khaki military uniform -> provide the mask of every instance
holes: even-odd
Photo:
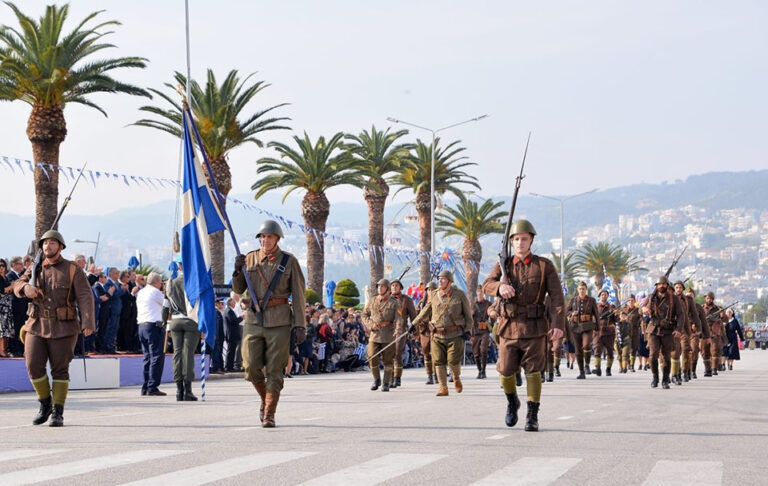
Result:
[[[705,367],[705,374],[711,371],[711,352],[710,341],[711,337],[709,325],[703,307],[694,301],[701,326],[701,333],[693,333],[692,338],[692,361],[691,368],[694,378],[698,362],[699,355],[701,355],[703,363]]]
[[[272,394],[272,400],[277,401],[284,384],[283,373],[286,367],[290,351],[291,327],[306,328],[305,313],[305,280],[298,261],[295,256],[278,248],[270,255],[260,250],[250,252],[246,255],[244,268],[247,272],[260,306],[263,317],[262,326],[252,306],[248,306],[243,318],[242,358],[245,371],[245,379],[253,383],[261,395],[263,383],[267,382],[263,392]],[[268,302],[263,302],[263,298],[285,254],[289,255],[284,272],[278,281]],[[232,282],[234,292],[243,294],[247,289],[243,270],[234,272]]]
[[[680,299],[685,309],[686,319],[685,331],[681,336],[680,340],[682,355],[682,372],[686,381],[690,380],[690,375],[693,369],[692,363],[694,336],[701,334],[701,323],[699,317],[699,313],[693,298],[687,295],[679,295]]]
[[[576,352],[576,359],[580,372],[580,376],[585,374],[585,370],[589,365],[592,348],[593,334],[597,329],[597,324],[599,317],[597,311],[597,305],[596,301],[593,297],[587,296],[583,299],[575,295],[571,300],[568,307],[568,313],[569,329]]]
[[[630,358],[634,331],[632,323],[628,320],[620,321],[615,324],[616,327],[615,344],[622,373],[626,373],[630,364]]]
[[[388,294],[383,296],[378,295],[370,301],[363,314],[363,320],[370,334],[369,341],[368,356],[372,357],[381,352],[375,359],[371,359],[368,364],[374,379],[379,384],[381,379],[378,360],[382,360],[384,367],[384,389],[388,389],[389,383],[392,381],[396,346],[386,347],[394,341],[398,306],[398,302]]]
[[[637,354],[637,351],[641,344],[642,335],[641,322],[641,316],[638,307],[633,307],[631,308],[626,308],[627,316],[627,321],[630,322],[632,330],[632,337],[630,349],[630,361],[629,366],[633,373]]]
[[[53,404],[63,406],[66,400],[69,384],[69,365],[74,356],[74,348],[81,329],[95,329],[93,295],[84,273],[80,271],[75,263],[60,257],[54,261],[44,260],[36,285],[40,292],[38,297],[32,300],[28,307],[27,320],[24,326],[26,337],[24,341],[24,351],[28,375],[40,400],[52,398]],[[20,298],[24,296],[24,288],[29,282],[32,273],[28,271],[23,276],[12,283],[14,294]],[[46,367],[50,363],[52,384],[50,385]]]
[[[433,364],[435,368],[441,390],[445,389],[447,394],[447,366],[449,366],[459,392],[460,386],[461,362],[464,356],[464,332],[469,333],[473,325],[472,311],[468,300],[464,292],[452,285],[446,292],[439,289],[430,292],[429,301],[415,319],[414,324],[428,323],[431,339],[430,345]]]
[[[720,315],[720,307],[715,304],[709,305],[705,303],[702,307],[710,330],[710,363],[712,374],[716,375],[722,356],[723,341],[725,333],[724,325]]]
[[[168,328],[173,344],[173,367],[174,381],[188,388],[195,377],[195,352],[201,336],[198,326],[197,317],[193,312],[186,297],[183,270],[176,278],[167,280],[165,289],[171,308],[171,316]]]
[[[563,292],[557,272],[552,262],[545,258],[532,254],[522,259],[516,257],[508,258],[505,264],[510,283],[515,290],[515,296],[501,303],[498,327],[499,347],[499,360],[497,366],[505,393],[509,395],[516,394],[515,375],[521,368],[525,370],[528,387],[528,402],[539,404],[541,389],[541,371],[545,369],[547,362],[546,335],[551,328],[558,328],[565,332],[565,309]],[[487,295],[500,297],[499,293],[501,270],[498,262],[482,285],[483,292]],[[546,318],[545,296],[550,298],[550,319]]]
[[[593,342],[593,350],[595,370],[596,374],[600,375],[601,357],[604,351],[607,359],[606,366],[606,374],[610,373],[614,357],[614,349],[616,337],[616,313],[612,311],[615,309],[611,304],[607,303],[597,302],[598,328],[596,335]]]
[[[671,368],[671,354],[674,347],[673,333],[676,331],[680,333],[684,332],[684,326],[686,321],[685,310],[681,301],[670,288],[663,296],[655,290],[649,299],[650,315],[650,320],[646,325],[651,362],[651,367],[655,380],[658,381],[659,369],[659,355],[663,356],[663,383],[669,383]]]
[[[479,372],[484,374],[487,361],[487,357],[490,340],[490,319],[488,315],[488,310],[491,304],[488,300],[483,300],[475,303],[474,307],[471,343],[473,355]]]
[[[400,338],[395,346],[396,350],[394,360],[394,377],[398,378],[402,377],[403,368],[404,362],[403,358],[405,351],[406,342],[407,338],[400,337],[409,330],[408,321],[413,321],[417,315],[415,307],[411,298],[403,293],[396,295],[392,294],[392,299],[395,300],[397,307],[397,316],[395,320],[395,339]]]
[[[428,322],[422,322],[417,326],[413,324],[416,329],[421,347],[421,351],[424,359],[425,370],[428,377],[427,384],[433,384],[433,374],[434,372],[431,353],[431,335],[429,329]],[[426,306],[429,294],[427,292],[419,303],[417,310],[417,316]]]

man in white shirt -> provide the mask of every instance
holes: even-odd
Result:
[[[138,333],[144,355],[143,368],[143,383],[140,395],[163,396],[167,394],[158,389],[162,376],[165,358],[162,347],[164,331],[162,321],[162,314],[164,298],[162,276],[155,272],[151,272],[147,278],[147,285],[136,294],[137,318],[139,329]]]

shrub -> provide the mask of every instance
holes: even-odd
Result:
[[[321,302],[321,300],[317,293],[313,290],[309,288],[307,288],[305,292],[305,294],[306,302],[312,305],[316,303]]]
[[[347,308],[357,306],[360,302],[360,293],[354,282],[348,279],[339,281],[334,292],[334,296],[335,306],[341,308]]]

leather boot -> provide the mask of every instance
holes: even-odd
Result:
[[[554,371],[549,371],[547,374],[547,376],[546,381],[551,382],[555,381],[554,380]]]
[[[447,370],[445,366],[436,366],[435,369],[437,377],[437,381],[439,385],[439,389],[436,396],[448,396],[449,394],[447,384]]]
[[[595,375],[598,376],[602,376],[602,372],[600,367],[598,366],[591,372]]]
[[[606,369],[606,376],[612,376],[611,369],[612,368],[608,367]]]
[[[695,370],[691,372],[690,377],[690,378],[695,379],[697,379],[697,375]]]
[[[275,414],[277,405],[279,400],[280,392],[273,392],[267,391],[265,401],[265,417],[261,427],[268,428],[275,428]]]
[[[254,387],[259,395],[261,400],[259,414],[260,422],[263,423],[264,421],[265,410],[266,390],[266,382],[261,382],[259,383],[254,383]]]
[[[45,399],[39,399],[40,404],[40,408],[37,414],[32,421],[33,425],[39,425],[47,422],[52,412],[52,400],[50,396]]]
[[[192,393],[191,381],[184,381],[184,401],[197,401],[197,397]]]
[[[652,389],[653,388],[657,388],[659,383],[658,375],[656,373],[653,377],[651,384]]]
[[[427,376],[427,380],[425,384],[432,385],[430,384],[434,384],[433,374],[430,371]]]
[[[51,427],[61,427],[64,425],[63,418],[63,413],[64,405],[55,404],[53,407],[53,411],[49,425]]]
[[[717,376],[718,374],[718,369],[715,367],[713,367],[711,372],[711,376]]]
[[[515,376],[516,380],[516,386],[522,386],[523,382],[522,376],[521,372],[517,372]]]
[[[381,379],[375,379],[370,389],[373,391],[377,390],[381,384]]]
[[[508,403],[505,418],[505,423],[508,427],[512,427],[517,424],[518,418],[518,410],[521,405],[521,403],[518,397],[517,393],[506,394]]]
[[[395,380],[395,387],[401,387],[401,377],[397,376],[399,377],[395,377],[394,382]]]
[[[382,383],[382,387],[381,392],[387,392],[390,390],[390,386],[393,380],[393,370],[385,367],[384,372]]]
[[[176,401],[183,401],[184,399],[184,382],[182,381],[176,381],[177,390],[176,393]]]
[[[555,376],[560,377],[561,377],[561,373],[559,369],[559,365],[555,367],[554,372]]]
[[[482,374],[481,378],[483,379],[487,378],[486,373],[487,360],[487,356],[481,356],[481,374]]]
[[[463,385],[460,378],[460,367],[458,366],[453,366],[451,367],[452,375],[454,378],[454,387],[457,393],[461,393],[463,390]]]
[[[538,414],[540,403],[528,401],[527,404],[528,408],[526,420],[525,431],[538,431],[539,427],[538,420]]]
[[[482,365],[479,356],[474,356],[475,361],[478,372],[476,379],[482,379]]]

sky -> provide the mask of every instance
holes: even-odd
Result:
[[[313,138],[390,126],[387,116],[435,129],[487,114],[488,118],[440,132],[444,141],[460,140],[485,196],[511,195],[528,131],[533,131],[522,190],[555,196],[644,182],[672,181],[708,171],[766,169],[768,110],[765,87],[768,73],[768,5],[760,1],[529,2],[507,1],[280,1],[190,0],[191,77],[202,80],[208,67],[222,80],[231,69],[271,84],[246,109],[247,114],[281,103],[291,104],[272,113],[290,118],[291,132],[266,132],[261,139],[287,142],[306,131]],[[99,94],[90,98],[110,114],[107,118],[91,108],[73,104],[65,107],[68,135],[61,147],[60,164],[142,176],[176,178],[180,143],[167,133],[129,125],[143,116],[138,107],[165,102],[126,95]],[[161,89],[176,70],[185,71],[184,1],[73,0],[66,32],[88,13],[105,8],[97,19],[122,22],[105,40],[118,47],[100,52],[107,56],[142,56],[150,60],[146,69],[113,71],[115,78],[140,86]],[[155,190],[105,181],[75,197],[69,210],[79,214],[102,214],[176,197],[172,190]],[[0,156],[31,160],[31,147],[24,131],[31,107],[19,101],[0,103]],[[0,212],[34,215],[33,180],[0,166]],[[252,144],[230,152],[235,194],[247,194],[256,178],[256,160],[276,153]],[[363,201],[358,189],[339,188],[329,191],[330,201]],[[49,1],[27,0],[17,2],[25,13],[38,18]],[[0,24],[18,25],[9,8],[1,4]],[[430,132],[412,129],[408,139],[430,141]],[[60,192],[69,187],[62,179]]]

